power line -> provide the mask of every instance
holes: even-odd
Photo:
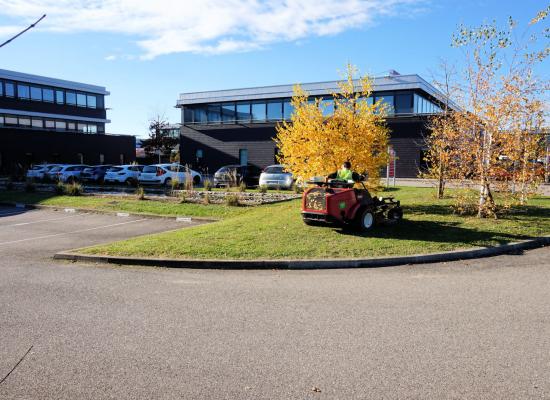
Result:
[[[46,17],[46,14],[43,15],[43,16],[38,19],[38,20],[22,31],[16,35],[4,42],[5,43],[0,44],[0,48],[4,46],[23,34],[24,33],[33,28],[41,21]]]

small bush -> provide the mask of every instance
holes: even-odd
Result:
[[[186,191],[181,191],[179,195],[180,201],[181,204],[186,203],[188,199],[188,195]]]
[[[135,195],[137,200],[145,200],[145,192],[143,187],[140,186],[136,188]]]
[[[184,176],[185,176],[184,189],[190,191],[194,190],[193,178],[192,174],[188,171],[187,170]]]
[[[227,194],[225,197],[225,204],[228,206],[239,206],[240,204],[240,200],[238,195],[234,194]]]
[[[25,184],[25,191],[30,193],[31,192],[35,192],[36,188],[36,187],[33,181],[31,180],[27,180]]]
[[[203,198],[203,203],[207,205],[212,203],[211,202],[210,195],[207,193],[206,193]]]
[[[298,183],[294,183],[292,187],[295,193],[299,194],[303,193],[304,189],[303,186],[299,185]]]
[[[241,182],[238,188],[238,191],[241,192],[246,192],[247,188],[246,184],[245,182]]]
[[[72,182],[74,183],[66,184],[65,187],[65,194],[69,196],[79,196],[83,194],[83,187],[81,184]]]
[[[55,187],[55,193],[59,195],[63,195],[65,192],[65,185],[61,182],[57,182],[57,183]]]
[[[172,190],[174,190],[178,188],[179,188],[180,184],[179,180],[175,177],[175,178],[171,180],[171,186]]]
[[[258,189],[259,189],[259,192],[263,194],[267,193],[268,189],[267,185],[260,185]]]
[[[208,179],[204,181],[204,190],[207,191],[211,191],[211,190],[213,186],[212,182]]]

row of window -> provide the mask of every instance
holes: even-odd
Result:
[[[31,129],[47,130],[66,131],[95,134],[100,133],[100,134],[105,133],[104,124],[91,123],[87,122],[46,118],[10,115],[0,115],[0,127],[17,127]]]
[[[57,88],[47,87],[16,82],[8,81],[0,81],[0,96],[15,98],[22,100],[36,101],[81,107],[85,108],[100,109],[104,109],[104,96],[100,95],[74,91]]]
[[[230,102],[184,106],[184,123],[210,124],[231,123],[239,122],[243,123],[290,120],[293,109],[290,99],[278,99],[274,100],[246,102]],[[363,99],[372,105],[375,101],[381,101],[387,105],[387,110],[390,115],[401,114],[424,114],[441,112],[441,108],[434,103],[417,94],[409,93],[376,95]],[[329,116],[334,113],[334,101],[330,98],[321,100],[324,115]],[[316,101],[312,97],[311,102]]]

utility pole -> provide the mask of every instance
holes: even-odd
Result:
[[[41,17],[35,22],[29,26],[25,29],[6,41],[1,44],[0,43],[0,48],[6,45],[29,30],[33,28],[46,17],[46,14],[45,14]]]

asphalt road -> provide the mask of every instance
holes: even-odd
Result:
[[[359,270],[261,271],[182,270],[138,267],[120,267],[54,262],[50,256],[56,251],[182,226],[178,222],[47,211],[31,211],[7,216],[15,209],[1,209],[0,214],[0,381],[20,361],[19,365],[0,385],[0,399],[445,399],[550,399],[550,247],[521,254],[473,261]]]

